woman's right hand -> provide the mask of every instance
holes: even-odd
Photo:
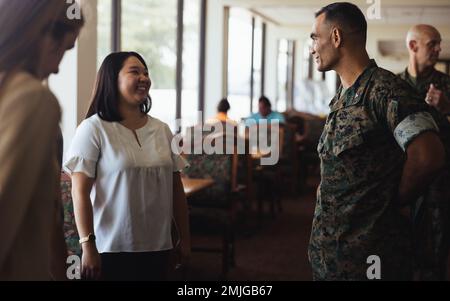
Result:
[[[94,243],[88,242],[83,245],[82,266],[81,270],[82,278],[88,280],[99,280],[101,275],[101,258]]]

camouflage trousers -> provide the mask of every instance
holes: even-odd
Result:
[[[447,279],[447,260],[449,252],[450,242],[450,171],[443,171],[431,185],[429,189],[418,202],[415,207],[414,223],[413,227],[414,247],[415,252],[414,257],[414,271],[416,280],[431,281],[442,281]]]
[[[365,235],[357,236],[350,240],[345,239],[341,237],[338,239],[332,236],[322,235],[323,231],[314,231],[314,226],[312,233],[308,250],[308,255],[311,266],[314,281],[365,281],[370,280],[367,273],[370,265],[367,261],[370,255],[376,255],[380,258],[381,280],[388,281],[408,281],[412,280],[412,267],[413,263],[411,225],[411,220],[400,216],[396,220],[390,219],[383,223],[383,228],[378,229],[370,234],[370,239],[361,239]]]

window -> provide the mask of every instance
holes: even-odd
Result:
[[[284,111],[293,104],[294,93],[295,57],[295,41],[284,39],[280,39],[278,45],[278,52],[277,75],[277,91],[276,110],[281,112]]]
[[[231,118],[238,121],[242,118],[250,116],[250,98],[252,63],[252,16],[248,11],[238,8],[230,8],[229,28],[228,67],[228,98],[231,108],[229,114]]]
[[[295,88],[294,103],[294,108],[299,111],[302,111],[318,115],[326,115],[329,111],[329,103],[335,94],[338,77],[334,71],[325,73],[318,71],[312,55],[310,52],[313,40],[309,39],[304,41],[302,66],[301,67],[302,73],[301,80],[298,81]]]
[[[111,38],[112,14],[112,0],[98,0],[97,5],[98,14],[97,35],[97,68],[98,70],[104,59],[111,51]]]
[[[263,23],[258,17],[255,21],[254,35],[253,62],[253,93],[252,112],[258,112],[258,100],[261,95],[262,75],[262,65],[263,43]]]
[[[199,91],[201,81],[200,76],[200,44],[201,36],[200,21],[207,16],[202,15],[204,0],[148,0],[144,1],[132,0],[98,0],[98,66],[111,51],[114,43],[116,49],[122,51],[135,51],[142,55],[148,65],[152,85],[150,92],[153,104],[150,114],[168,124],[174,133],[177,129],[176,126],[177,108],[181,108],[182,127],[190,126],[197,123],[200,96]],[[182,47],[178,52],[178,26],[182,27],[183,34]],[[183,25],[177,13],[183,6]],[[180,75],[181,81],[177,81],[177,71],[183,71]],[[112,7],[121,4],[117,10]],[[121,28],[111,27],[120,24]],[[181,66],[176,64],[182,62]]]
[[[308,38],[305,42],[303,49],[303,53],[302,70],[302,79],[306,80],[306,79],[310,80],[313,76],[314,62],[312,54],[310,53],[312,46],[312,39]]]
[[[288,51],[289,45],[289,41],[285,39],[281,39],[278,44],[278,54],[277,77],[277,90],[276,111],[285,111],[287,107],[288,77],[289,54]]]
[[[200,0],[189,0],[184,2],[184,17],[183,50],[183,71],[181,111],[182,117],[182,133],[185,133],[185,128],[197,124],[198,120],[199,80],[199,67],[200,63],[199,56],[200,34],[200,11],[201,5]]]
[[[176,69],[177,55],[176,51],[177,15],[177,0],[149,0],[144,2],[139,0],[127,0],[122,2],[122,47],[123,51],[135,51],[143,56],[148,65],[152,84],[150,92],[153,101],[153,105],[150,114],[168,124],[173,131],[175,129],[176,109]]]

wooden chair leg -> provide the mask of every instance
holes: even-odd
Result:
[[[272,195],[270,198],[270,209],[272,217],[273,218],[277,217],[276,216],[275,207],[276,198],[275,195]]]
[[[281,198],[279,197],[278,196],[277,201],[278,212],[282,212],[283,211],[282,206]]]
[[[230,234],[229,248],[230,252],[230,265],[231,267],[235,267],[236,266],[235,253],[235,238],[234,231],[235,230],[231,229]]]
[[[260,196],[258,199],[258,226],[260,227],[262,223],[263,211],[263,200]]]
[[[222,255],[222,278],[225,279],[226,279],[228,273],[229,265],[230,252],[229,251],[229,242],[228,231],[229,230],[225,229],[223,240]]]

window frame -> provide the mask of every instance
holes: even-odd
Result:
[[[176,111],[175,113],[176,119],[182,119],[182,109],[183,73],[183,46],[184,24],[184,0],[177,0],[177,23],[176,46],[176,54],[177,58],[176,69],[176,83],[175,87],[176,93]],[[198,100],[198,111],[203,113],[205,106],[205,85],[206,39],[206,29],[207,7],[207,0],[200,0],[200,9],[199,22],[200,26],[199,31],[199,75]],[[120,0],[112,0],[111,23],[111,48],[112,52],[117,52],[122,50],[122,4],[127,3]],[[205,117],[201,113],[198,117],[199,121],[203,122]],[[179,133],[181,129],[179,127],[176,132]]]

